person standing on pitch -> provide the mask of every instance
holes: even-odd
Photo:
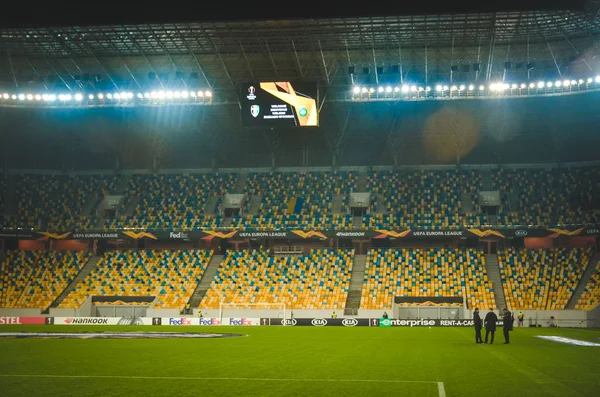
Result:
[[[513,330],[513,323],[514,319],[511,312],[504,308],[503,311],[503,332],[505,340],[504,344],[509,344],[510,342],[510,336],[509,332]]]
[[[518,321],[519,327],[523,327],[524,325],[524,315],[521,310],[518,315]]]
[[[494,310],[490,308],[490,310],[486,315],[484,321],[485,326],[486,330],[486,336],[485,341],[484,343],[488,344],[488,337],[491,332],[491,340],[490,344],[493,344],[496,328],[496,324],[498,319],[497,315],[492,311]]]
[[[479,314],[479,309],[475,307],[473,316],[475,329],[476,339],[476,343],[478,344],[483,343],[482,336],[481,337],[482,322],[481,318]]]

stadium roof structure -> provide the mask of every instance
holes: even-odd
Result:
[[[600,33],[600,20],[584,12],[555,10],[485,13],[312,19],[91,26],[12,28],[0,29],[0,89],[27,89],[48,87],[48,82],[73,89],[144,89],[168,85],[176,87],[198,86],[218,90],[222,101],[235,101],[235,88],[238,83],[268,79],[317,81],[324,87],[333,88],[329,99],[339,98],[338,92],[346,94],[353,83],[374,84],[405,81],[434,84],[441,81],[482,82],[589,76],[597,70],[596,52],[597,38]],[[355,66],[354,76],[349,75],[348,66]]]
[[[566,103],[567,95],[549,102],[533,98],[526,105],[518,99],[491,104],[468,105],[472,114],[484,109],[490,116],[478,121],[482,126],[478,146],[472,150],[460,150],[455,159],[442,161],[424,150],[421,135],[425,121],[445,104],[436,103],[416,108],[394,99],[378,104],[356,104],[351,93],[354,85],[372,86],[394,84],[488,84],[495,82],[582,81],[600,73],[597,54],[600,20],[594,13],[572,10],[519,11],[431,14],[396,16],[341,17],[249,21],[194,22],[6,28],[0,29],[0,92],[81,92],[209,89],[214,93],[212,103],[189,115],[175,109],[163,110],[180,116],[178,133],[168,137],[170,153],[160,161],[171,168],[327,165],[423,164],[460,159],[475,163],[597,160],[598,137],[590,132],[597,123],[597,114],[587,103],[597,101],[594,93],[576,95],[577,99]],[[97,142],[110,114],[111,129],[122,131],[125,140],[137,135],[148,109],[125,109],[120,112],[90,113],[86,127],[77,126],[87,136],[70,139],[50,154],[39,155],[55,146],[56,137],[76,129],[67,119],[83,120],[79,108],[56,115],[4,108],[0,128],[11,129],[9,143],[31,154],[6,154],[15,168],[104,168],[113,164],[114,151],[102,153]],[[321,118],[319,131],[242,130],[237,97],[241,83],[266,80],[318,82],[320,94]],[[52,129],[57,135],[44,134],[44,129]],[[69,153],[70,163],[65,166],[65,153]],[[573,88],[559,92],[572,94]],[[149,163],[145,160],[130,166]]]

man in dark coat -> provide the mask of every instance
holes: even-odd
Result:
[[[490,344],[493,344],[496,328],[496,324],[498,319],[497,315],[492,311],[494,310],[490,308],[490,310],[486,315],[484,321],[485,326],[486,330],[486,335],[485,342],[487,345],[488,341],[488,337],[491,332],[491,340]]]
[[[513,330],[513,323],[514,319],[512,313],[505,308],[503,310],[503,332],[505,340],[504,344],[509,344],[510,342],[510,336],[509,332]]]
[[[476,338],[476,343],[478,344],[483,343],[482,336],[481,337],[482,322],[481,318],[479,314],[479,309],[475,307],[473,316]]]

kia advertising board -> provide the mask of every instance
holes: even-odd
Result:
[[[350,327],[361,326],[372,326],[370,319],[344,318],[327,319],[323,318],[294,318],[290,319],[274,318],[261,318],[261,325],[282,326],[310,326],[315,327],[338,326]],[[378,322],[373,326],[379,326]]]

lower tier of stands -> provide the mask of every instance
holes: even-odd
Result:
[[[510,248],[499,251],[498,260],[505,297],[508,308],[514,310],[530,309],[539,310],[551,310],[564,309],[571,298],[590,260],[591,250],[580,248],[541,249],[521,249]]]
[[[469,308],[480,307],[496,307],[492,285],[488,279],[485,266],[485,258],[483,251],[472,249],[373,249],[368,251],[360,307],[364,309],[391,309],[394,297],[465,297]]]
[[[128,251],[112,251],[105,253],[94,269],[64,300],[59,307],[64,308],[78,308],[89,296],[156,296],[155,308],[163,308],[182,309],[186,305],[209,263],[213,251],[203,250],[165,250],[161,251],[145,250],[132,250]]]
[[[600,260],[595,265],[595,270],[590,279],[586,285],[584,291],[581,296],[575,307],[576,309],[581,310],[589,310],[600,304]],[[594,266],[591,263],[590,266]]]
[[[36,308],[47,309],[75,277],[92,255],[81,251],[76,252],[70,251],[9,251],[0,265],[0,308]]]
[[[343,309],[347,298],[353,263],[354,251],[326,249],[312,251],[309,255],[294,257],[271,257],[267,251],[258,250],[236,251],[229,250],[199,307],[203,309],[214,309],[220,307],[221,302],[242,307],[249,304],[273,304],[278,303],[285,304],[287,309]]]

